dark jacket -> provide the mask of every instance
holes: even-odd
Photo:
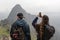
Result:
[[[46,27],[48,26],[44,26],[44,33],[42,38],[44,39],[42,40],[48,40],[52,37],[55,32],[55,30],[53,26],[49,27],[51,26]],[[37,33],[38,33],[37,36],[37,40],[40,40],[40,35],[39,37],[40,33],[39,34],[40,30],[40,24],[36,24],[38,19],[38,17],[37,17],[33,20],[32,24],[34,28],[35,28]],[[51,30],[51,31],[50,32],[50,30]]]
[[[12,33],[13,35],[13,30],[16,29],[16,25],[24,26],[23,27],[23,28],[25,35],[25,40],[31,40],[30,33],[30,31],[29,26],[25,20],[21,19],[17,19],[12,25],[11,28],[10,35],[13,40]]]

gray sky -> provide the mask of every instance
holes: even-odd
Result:
[[[28,11],[27,12],[35,15],[36,13],[39,14],[37,13],[41,11],[42,12],[60,12],[60,0],[0,0],[0,20],[2,17],[2,19],[7,17],[9,14],[11,10],[16,4],[20,4],[24,10]],[[54,15],[54,14],[53,13],[53,15]]]

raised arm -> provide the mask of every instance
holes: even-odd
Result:
[[[33,20],[32,24],[35,28],[38,18],[38,17],[37,17]]]
[[[36,25],[38,25],[40,24],[37,24],[38,16],[39,17],[42,18],[41,12],[39,12],[39,15],[33,20],[32,24],[35,28]]]

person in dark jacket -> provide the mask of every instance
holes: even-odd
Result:
[[[25,36],[24,40],[31,40],[30,31],[29,26],[25,20],[22,18],[24,18],[22,13],[18,13],[17,16],[18,17],[16,21],[12,24],[10,34],[12,40],[17,40],[13,38],[14,34],[13,36],[14,29],[19,28],[18,26],[17,28],[17,25],[22,26],[24,31]],[[15,34],[17,33],[16,31]]]
[[[42,17],[42,22],[39,24],[37,24],[38,17],[35,18],[32,23],[33,27],[36,29],[37,35],[37,40],[50,40],[50,39],[53,35],[55,32],[55,28],[54,27],[49,25],[49,19],[47,15],[45,15],[41,16],[41,12],[40,11],[39,16],[41,19]]]

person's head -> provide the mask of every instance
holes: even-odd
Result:
[[[22,13],[18,13],[17,16],[18,18],[23,19],[23,14]]]
[[[49,17],[46,15],[45,14],[42,18],[42,21],[45,23],[43,24],[48,24],[49,22]]]

